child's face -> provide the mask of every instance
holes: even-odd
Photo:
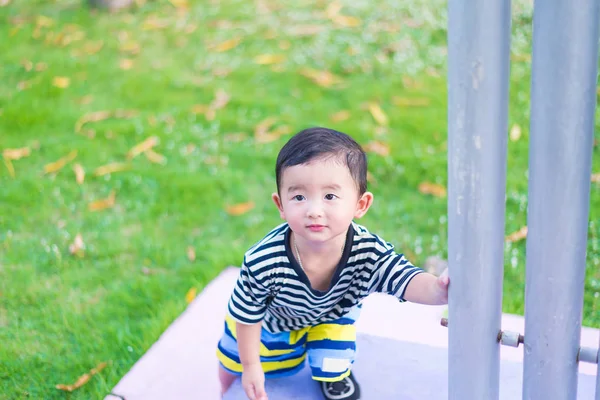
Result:
[[[280,195],[274,192],[273,199],[279,210],[282,218],[286,220],[295,234],[310,242],[323,243],[329,240],[346,234],[348,228],[353,219],[362,217],[371,205],[373,196],[368,192],[359,197],[357,186],[346,165],[332,157],[324,160],[314,160],[309,163],[286,168],[282,174],[280,188]]]

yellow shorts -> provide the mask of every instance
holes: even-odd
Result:
[[[360,307],[356,306],[354,310],[337,320],[304,328],[298,331],[284,332],[274,334],[267,331],[263,328],[261,334],[260,357],[265,376],[269,378],[282,377],[292,375],[301,370],[308,355],[308,361],[312,371],[313,379],[320,381],[336,381],[348,376],[356,355],[356,332],[354,324],[360,312]],[[233,374],[241,375],[243,369],[239,357],[236,330],[236,322],[228,315],[225,321],[225,331],[218,344],[217,356],[223,368]]]

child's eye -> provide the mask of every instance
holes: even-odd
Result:
[[[302,195],[295,195],[293,198],[293,200],[300,201],[304,200],[304,196]]]
[[[326,196],[325,194],[325,199],[328,200],[332,200],[338,197],[334,194],[327,194]]]

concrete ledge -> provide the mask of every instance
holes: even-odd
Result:
[[[445,399],[447,395],[447,329],[439,324],[446,308],[404,303],[400,304],[390,296],[374,295],[365,300],[362,315],[357,323],[359,350],[354,370],[361,383],[365,400],[406,399]],[[229,295],[239,272],[238,268],[228,268],[206,288],[111,391],[129,400],[190,399],[215,400],[220,398],[215,347],[222,333],[223,321]],[[268,381],[269,400],[319,399],[318,388],[310,378],[310,371],[306,368],[294,377]],[[523,350],[502,346],[501,399],[512,400],[521,397],[522,364]],[[596,366],[588,363],[580,363],[579,399],[593,399]],[[521,316],[503,315],[501,328],[519,332],[524,331],[524,320]],[[581,346],[597,347],[600,333],[597,329],[582,328]],[[238,380],[226,395],[225,400],[245,399]],[[119,397],[108,395],[106,400],[115,400]]]

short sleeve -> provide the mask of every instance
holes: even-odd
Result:
[[[414,277],[420,273],[425,272],[420,268],[416,267],[406,259],[404,255],[396,253],[391,249],[384,253],[377,259],[373,276],[370,286],[370,293],[378,292],[392,295],[397,298],[400,302],[405,302],[404,294],[409,283]]]
[[[270,292],[266,284],[267,279],[262,281],[257,278],[244,260],[240,273],[228,305],[228,311],[232,318],[238,322],[245,324],[253,324],[262,321],[267,309],[267,302]]]

